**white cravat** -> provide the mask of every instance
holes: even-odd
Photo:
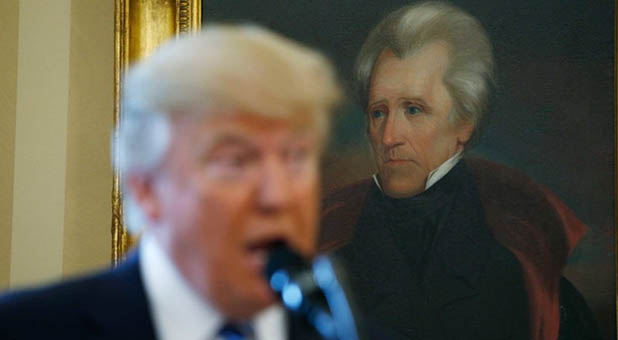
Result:
[[[461,150],[454,155],[443,163],[438,167],[430,172],[426,181],[425,190],[429,189],[432,186],[447,174],[459,161],[463,157]]]
[[[463,157],[462,152],[464,151],[459,151],[454,155],[439,166],[430,172],[426,181],[425,190],[429,189],[432,186],[436,183],[448,173],[459,161]],[[376,174],[374,174],[373,177],[375,183],[382,192],[382,189],[380,185]]]
[[[141,239],[139,251],[140,261],[140,270],[149,304],[157,338],[161,340],[201,340],[218,339],[217,334],[224,322],[224,317],[196,292],[181,275],[155,238],[145,233]],[[257,314],[252,321],[255,336],[255,340],[286,340],[286,313],[280,305],[274,305]]]

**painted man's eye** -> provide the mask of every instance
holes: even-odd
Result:
[[[417,114],[421,112],[421,109],[418,107],[413,105],[409,105],[411,106],[408,106],[407,111],[408,114],[413,115]]]
[[[384,116],[386,114],[381,110],[375,110],[371,111],[371,117],[374,119],[380,118]]]

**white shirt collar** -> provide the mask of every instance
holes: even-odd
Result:
[[[141,238],[139,251],[140,261],[140,270],[149,304],[157,338],[161,340],[194,340],[217,339],[217,334],[224,321],[223,316],[204,300],[184,279],[155,239],[147,233]],[[287,332],[286,315],[281,305],[276,305],[266,309],[254,317],[253,323],[256,340],[268,339],[279,340],[285,340]]]
[[[436,183],[448,173],[459,161],[463,156],[463,150],[458,152],[435,169],[430,172],[426,181],[425,190],[429,189],[432,186]],[[382,189],[380,185],[376,174],[374,174],[373,177],[375,183],[382,192]]]
[[[454,155],[443,163],[438,167],[430,172],[426,181],[425,190],[429,189],[432,186],[436,183],[448,173],[459,161],[463,156],[461,150]]]

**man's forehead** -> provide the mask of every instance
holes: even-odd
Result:
[[[272,117],[249,113],[232,113],[194,116],[184,120],[177,127],[176,132],[177,136],[188,135],[196,142],[201,141],[209,144],[226,142],[238,144],[247,143],[265,143],[271,141],[292,141],[296,139],[313,139],[315,132],[310,128],[293,120],[284,118]]]
[[[401,57],[396,55],[389,49],[383,50],[376,62],[376,70],[388,71],[391,70],[396,72],[403,71],[415,71],[410,74],[404,74],[401,76],[408,76],[416,74],[421,76],[438,71],[444,72],[448,66],[449,56],[449,48],[447,43],[442,41],[435,41],[424,45],[412,54]]]
[[[376,63],[375,69],[372,75],[371,82],[370,100],[380,100],[375,97],[382,97],[383,93],[398,93],[402,96],[414,94],[421,96],[424,91],[436,80],[435,77],[441,79],[448,65],[448,47],[445,42],[437,41],[425,45],[413,54],[402,58],[394,54],[393,51],[386,49],[380,55]]]

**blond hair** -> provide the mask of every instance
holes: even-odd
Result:
[[[123,108],[119,133],[118,160],[116,166],[122,171],[147,170],[159,163],[167,149],[169,141],[169,115],[190,113],[211,114],[222,112],[221,107],[233,111],[291,120],[314,129],[323,141],[326,137],[329,125],[329,114],[342,96],[331,65],[321,54],[267,30],[253,25],[236,26],[226,25],[209,25],[198,35],[181,37],[164,45],[148,58],[132,67],[124,82]]]
[[[162,46],[150,57],[132,67],[124,82],[121,118],[117,131],[116,153],[113,157],[116,168],[126,174],[152,171],[163,159],[168,150],[171,138],[171,116],[186,114],[219,115],[233,112],[284,119],[314,130],[322,146],[325,142],[329,129],[330,113],[342,96],[330,63],[320,54],[272,32],[256,26],[209,25],[198,35],[181,37]],[[126,224],[132,232],[138,232],[145,223],[141,210],[132,198],[130,192],[123,190]]]

